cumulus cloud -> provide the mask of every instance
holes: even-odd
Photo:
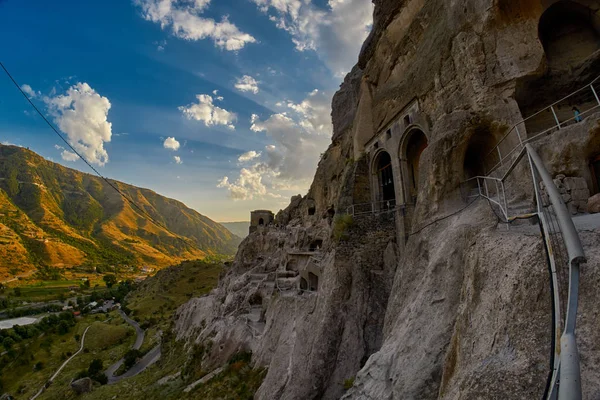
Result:
[[[177,163],[175,164],[182,164],[183,162],[180,156],[175,156],[173,157],[175,162]]]
[[[177,151],[180,147],[180,142],[178,141],[173,137],[168,137],[168,138],[164,140],[163,146],[165,149],[169,149],[175,151]]]
[[[231,129],[235,129],[234,123],[236,119],[236,114],[214,105],[213,99],[210,95],[200,94],[196,96],[198,102],[190,104],[187,106],[180,106],[179,109],[188,119],[192,120],[203,121],[206,126],[223,125]]]
[[[61,157],[64,161],[73,162],[77,161],[80,157],[75,153],[71,151],[67,150],[63,147],[58,145],[53,146],[58,150],[61,151]]]
[[[252,165],[242,168],[236,180],[227,176],[218,181],[218,187],[228,189],[230,197],[235,200],[247,200],[255,198],[273,197],[281,198],[281,191],[289,190],[300,191],[308,188],[318,163],[320,155],[330,143],[332,128],[329,112],[330,95],[319,91],[313,91],[301,102],[286,102],[289,111],[273,114],[264,120],[254,113],[251,117],[251,131],[265,133],[272,143],[266,146],[262,152],[252,151],[243,154],[237,160],[248,162],[252,161]]]
[[[277,27],[286,31],[290,34],[293,42],[299,51],[314,50],[318,55],[335,74],[340,76],[349,71],[356,62],[359,50],[372,24],[373,6],[371,0],[329,0],[326,8],[317,7],[312,1],[294,0],[252,0],[262,12],[268,13],[272,12],[269,19],[275,23]]]
[[[211,0],[133,0],[141,8],[143,18],[160,25],[162,29],[170,29],[173,35],[182,39],[194,41],[206,39],[211,39],[217,47],[232,51],[241,50],[246,44],[257,42],[254,37],[241,31],[225,17],[219,23],[210,18],[201,17]]]
[[[243,77],[237,79],[235,86],[235,88],[243,92],[251,92],[255,94],[259,92],[258,82],[252,77],[248,75],[244,75]]]
[[[108,113],[111,107],[109,99],[100,95],[86,83],[77,83],[69,88],[64,95],[43,96],[43,100],[46,104],[51,115],[61,131],[66,134],[70,145],[74,147],[89,162],[103,167],[110,160],[104,144],[111,141],[112,131],[112,125],[108,120]],[[61,153],[64,160],[73,161],[77,158],[72,152],[65,150]]]
[[[39,91],[37,92],[33,90],[31,86],[27,84],[23,84],[21,87],[22,91],[28,96],[31,98],[34,98],[40,95],[40,93]]]
[[[261,153],[259,152],[253,151],[249,151],[239,156],[238,161],[241,162],[247,162],[257,158],[261,156]]]

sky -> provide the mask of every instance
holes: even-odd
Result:
[[[75,149],[104,176],[150,189],[179,201],[219,222],[248,220],[251,209],[270,209],[276,212],[289,204],[291,196],[308,192],[320,156],[331,142],[331,97],[357,60],[361,45],[371,28],[373,7],[370,0],[112,0],[94,1],[0,0],[0,59],[21,88]],[[27,147],[54,162],[92,174],[90,168],[44,123],[5,74],[0,76],[0,142]]]

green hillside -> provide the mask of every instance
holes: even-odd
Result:
[[[150,190],[140,188],[116,181],[110,181],[167,230],[153,224],[146,215],[133,207],[100,178],[74,170],[46,160],[32,151],[20,147],[0,145],[0,280],[18,274],[22,274],[40,265],[63,267],[86,265],[146,265],[158,267],[170,265],[185,259],[197,259],[216,254],[232,255],[241,240],[222,226],[175,200],[164,197]]]

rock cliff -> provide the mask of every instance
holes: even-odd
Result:
[[[504,156],[517,142],[516,133],[532,140],[550,173],[597,191],[597,181],[588,164],[600,151],[600,113],[589,88],[551,110],[562,124],[558,130],[550,109],[536,113],[580,87],[588,86],[599,69],[598,1],[420,0],[376,0],[373,30],[362,49],[357,66],[349,73],[333,101],[334,140],[323,156],[308,195],[293,198],[289,207],[278,213],[275,225],[262,227],[244,240],[232,265],[210,296],[194,299],[179,309],[176,328],[179,340],[214,343],[205,361],[216,368],[239,349],[252,349],[254,364],[269,368],[256,399],[373,399],[542,398],[546,387],[552,343],[552,310],[547,259],[539,229],[534,223],[499,224],[499,211],[483,199],[469,198],[462,181],[486,173],[489,154],[499,142]],[[582,270],[578,331],[584,398],[595,399],[600,395],[598,332],[598,301],[600,230],[597,223],[585,224],[579,229],[589,263]],[[508,202],[512,206],[530,212],[534,203],[528,166],[521,163],[509,181]],[[580,123],[572,119],[572,106],[580,107],[584,117]],[[585,191],[579,186],[560,192],[567,196]]]

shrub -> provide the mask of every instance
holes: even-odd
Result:
[[[333,234],[334,239],[338,242],[344,240],[348,240],[349,236],[347,230],[353,225],[354,221],[352,215],[346,214],[342,214],[335,217],[334,221]]]
[[[351,377],[353,378],[346,379],[344,382],[344,388],[345,390],[349,390],[353,385],[355,380],[355,377]]]

